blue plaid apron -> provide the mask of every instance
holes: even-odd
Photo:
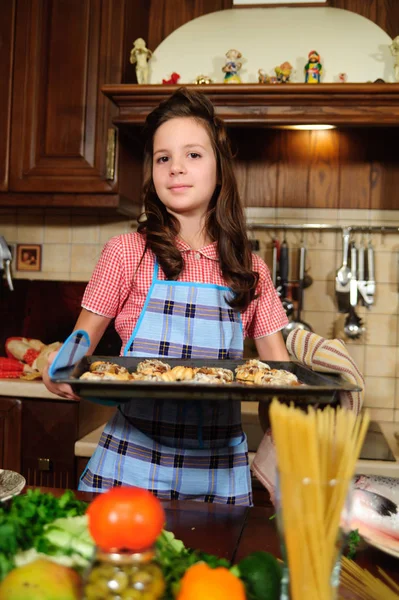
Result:
[[[188,499],[227,504],[252,505],[252,496],[246,437],[242,429],[239,401],[200,402],[136,399],[119,406],[118,411],[106,426],[99,443],[80,480],[79,490],[98,492],[119,485],[135,485],[146,488],[162,499]],[[167,362],[168,358],[204,358],[210,360],[243,358],[243,335],[240,315],[232,310],[225,300],[231,292],[228,287],[209,284],[162,280],[158,279],[158,266],[156,262],[150,288],[141,314],[124,351],[125,356],[156,357]]]

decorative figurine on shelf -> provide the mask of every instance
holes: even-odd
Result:
[[[391,43],[390,48],[392,54],[395,58],[394,72],[395,78],[396,81],[399,82],[399,35],[393,39],[392,45]]]
[[[238,71],[241,69],[242,63],[236,61],[243,55],[238,51],[234,49],[230,49],[226,54],[226,61],[224,66],[222,70],[225,74],[224,79],[224,83],[241,83],[241,79],[239,75],[238,76]]]
[[[305,83],[314,84],[320,83],[322,71],[322,66],[320,62],[320,56],[317,51],[313,50],[308,54],[308,63],[304,66],[305,76]]]
[[[275,70],[277,81],[277,83],[287,83],[290,81],[290,77],[293,69],[292,65],[287,61],[276,67],[275,66]]]
[[[193,83],[198,84],[196,85],[208,84],[212,84],[213,82],[211,78],[205,75],[201,75],[197,76]]]
[[[138,84],[148,84],[148,76],[149,72],[148,61],[152,56],[152,51],[146,47],[146,43],[143,38],[137,38],[134,42],[134,44],[130,54],[130,64],[136,64],[136,75]]]
[[[174,72],[173,72],[170,77],[169,79],[162,79],[162,84],[177,84],[180,78],[180,76],[178,73]]]
[[[258,69],[258,81],[259,83],[268,84],[273,84],[277,83],[277,77],[273,76],[269,76],[263,69]]]
[[[341,83],[346,83],[348,78],[347,74],[343,72],[342,72],[338,74],[338,82]]]

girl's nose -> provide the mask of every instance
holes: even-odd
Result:
[[[174,159],[174,160],[170,162],[170,173],[171,175],[175,175],[180,174],[185,172],[185,168],[182,162],[183,161],[177,160],[179,159]]]

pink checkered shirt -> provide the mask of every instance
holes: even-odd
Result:
[[[83,296],[82,307],[97,314],[115,319],[115,327],[122,340],[121,354],[129,339],[141,312],[152,281],[155,256],[150,250],[146,252],[140,266],[138,266],[145,249],[145,238],[139,233],[128,233],[111,238],[106,244]],[[261,258],[253,253],[253,269],[259,273],[258,296],[241,315],[243,324],[244,336],[255,339],[269,335],[282,329],[288,322],[285,312],[271,280],[269,269]],[[180,281],[226,285],[219,267],[216,242],[194,251],[182,240],[178,238],[175,243],[184,256],[184,268],[179,277]],[[165,280],[165,275],[160,267],[158,278]]]

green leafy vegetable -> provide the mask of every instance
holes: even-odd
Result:
[[[355,556],[359,545],[361,541],[361,538],[358,529],[351,531],[348,536],[348,540],[347,544],[348,546],[347,557],[352,560]]]
[[[62,517],[73,517],[83,515],[87,507],[87,503],[77,500],[74,494],[71,490],[66,491],[61,497],[57,498],[49,493],[42,493],[39,489],[26,491],[27,493],[13,498],[11,502],[0,506],[0,582],[15,565],[15,555],[19,552],[33,548],[39,551],[46,544],[41,540],[46,525]]]
[[[279,600],[280,594],[282,571],[281,567],[275,557],[269,553],[262,551],[256,551],[247,556],[231,569],[233,573],[241,578],[245,584],[247,600]]]
[[[163,530],[156,542],[156,546],[157,558],[163,572],[165,578],[166,588],[164,600],[173,600],[177,595],[179,588],[181,579],[188,568],[199,562],[204,562],[212,568],[220,566],[230,568],[229,561],[210,554],[186,548],[182,542],[176,539],[173,533]]]

